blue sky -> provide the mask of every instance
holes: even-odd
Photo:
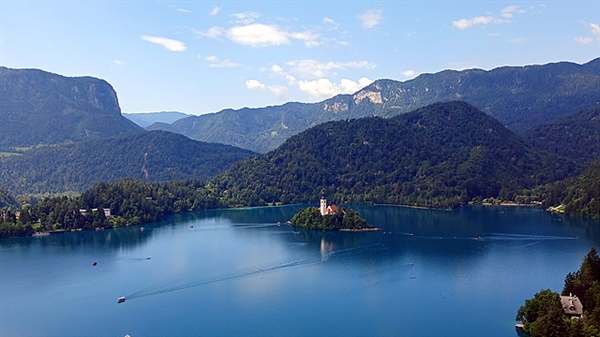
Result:
[[[385,78],[404,81],[425,73],[433,73],[446,69],[482,68],[487,70],[502,66],[519,66],[564,61],[584,63],[600,56],[600,0],[586,1],[245,1],[24,1],[0,0],[0,65],[14,68],[35,68],[67,76],[92,76],[106,80],[115,88],[123,112],[179,111],[191,114],[214,112],[227,108],[258,107],[282,104],[289,101],[316,102],[340,93],[354,93],[374,80]]]

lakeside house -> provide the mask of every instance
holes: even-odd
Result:
[[[563,309],[564,314],[573,319],[580,319],[583,315],[583,306],[581,302],[577,296],[571,294],[568,296],[560,296],[560,298]]]
[[[105,217],[109,219],[112,218],[111,209],[109,208],[103,208],[103,210]],[[88,213],[86,209],[81,209],[79,210],[81,215],[88,216]],[[92,212],[97,212],[98,210],[98,208],[94,208],[93,207]]]

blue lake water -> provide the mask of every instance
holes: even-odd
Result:
[[[507,207],[473,207],[452,211],[425,210],[390,206],[350,206],[382,231],[363,233],[306,231],[283,225],[302,205],[279,207],[210,211],[178,215],[156,224],[105,231],[68,233],[43,237],[7,239],[0,240],[0,336],[278,336],[516,336],[514,317],[518,308],[537,291],[548,288],[560,293],[566,273],[579,269],[584,254],[600,243],[600,222],[555,215],[535,208]],[[116,303],[119,296],[126,296],[126,303]]]

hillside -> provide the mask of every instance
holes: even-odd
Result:
[[[496,120],[467,103],[455,101],[435,104],[389,119],[375,117],[324,123],[289,138],[282,146],[262,156],[247,159],[234,165],[215,180],[234,203],[256,205],[273,202],[294,203],[318,200],[322,188],[333,202],[386,203],[448,208],[476,199],[491,197],[513,198],[522,188],[555,181],[577,173],[578,167],[571,162],[536,152]]]
[[[96,138],[108,137],[124,133],[139,132],[144,130],[121,115],[116,94],[111,85],[105,81],[90,77],[66,77],[36,69],[12,69],[0,66],[0,137],[0,150],[6,150],[15,147],[24,147],[41,144],[54,144]]]
[[[111,182],[125,178],[133,178],[149,182],[155,182],[190,178],[207,179],[212,177],[229,167],[233,163],[252,155],[252,152],[227,145],[199,142],[180,135],[159,131],[154,131],[116,136],[108,139],[97,139],[65,145],[37,148],[26,152],[18,156],[0,157],[0,185],[9,189],[13,195],[33,193],[60,193],[70,191],[80,192],[99,182]]]
[[[581,111],[562,119],[539,125],[527,131],[524,135],[524,139],[530,144],[536,148],[542,150],[567,158],[583,165],[590,164],[595,161],[600,160],[600,105],[597,105],[595,108]]]
[[[186,117],[189,117],[190,115],[181,112],[173,111],[162,111],[160,112],[134,113],[123,113],[123,116],[132,121],[138,125],[145,128],[155,123],[164,123],[169,124]]]
[[[378,80],[352,95],[339,95],[318,103],[287,103],[283,105],[255,109],[225,110],[216,113],[187,117],[169,125],[161,124],[152,125],[147,129],[160,129],[183,134],[193,139],[229,144],[264,153],[274,149],[290,137],[313,126],[329,121],[374,116],[390,117],[402,114],[433,103],[456,100],[466,101],[498,120],[512,131],[521,132],[545,122],[562,118],[572,113],[595,106],[599,102],[598,91],[600,84],[600,58],[582,65],[567,62],[520,67],[502,67],[487,71],[478,69],[458,71],[448,70],[432,74],[423,74],[412,80],[401,82],[390,80]]]

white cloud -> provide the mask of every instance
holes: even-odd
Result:
[[[245,12],[243,13],[237,13],[230,15],[235,19],[234,22],[235,24],[244,25],[248,25],[252,23],[261,16],[259,15],[261,14],[254,12]]]
[[[119,66],[123,66],[125,63],[124,61],[117,59],[113,61],[114,64]]]
[[[340,87],[343,93],[353,94],[372,83],[373,83],[373,80],[371,80],[365,77],[361,78],[356,82],[348,79],[341,79],[340,83]]]
[[[576,37],[575,39],[578,43],[583,44],[588,44],[593,42],[593,39],[590,37],[586,37],[580,36],[582,37]]]
[[[247,88],[251,90],[255,90],[268,91],[276,95],[278,98],[283,99],[287,93],[287,88],[279,85],[267,86],[259,81],[254,79],[250,79],[245,81],[246,88]]]
[[[255,47],[258,46],[270,46],[286,44],[290,43],[287,32],[282,31],[277,25],[251,24],[249,25],[232,27],[227,33],[227,37],[233,42],[243,45],[247,45]]]
[[[182,41],[161,37],[141,35],[140,38],[145,41],[153,43],[161,46],[171,51],[176,51],[181,52],[186,50],[186,45]]]
[[[199,35],[210,38],[218,38],[225,34],[226,32],[224,29],[216,26],[214,26],[210,28],[205,32],[202,32],[198,33]]]
[[[382,11],[380,10],[369,10],[364,13],[358,16],[359,20],[360,20],[363,27],[366,28],[372,28],[380,24],[382,19]]]
[[[219,14],[221,9],[220,7],[216,6],[214,6],[209,13],[210,16],[215,16]]]
[[[322,20],[323,22],[323,23],[336,29],[339,27],[339,24],[334,20],[328,17],[326,17]]]
[[[315,80],[302,80],[297,82],[297,85],[300,90],[307,93],[314,98],[328,98],[340,94],[353,94],[374,81],[364,77],[355,82],[348,79],[342,79],[339,84],[334,83],[326,78],[322,78]]]
[[[285,63],[291,67],[292,72],[306,78],[315,78],[327,76],[328,73],[334,70],[359,69],[373,69],[377,66],[372,63],[365,61],[335,62],[320,62],[316,60],[309,59],[299,60]]]
[[[258,89],[263,90],[267,87],[266,86],[257,80],[253,79],[248,79],[250,80],[246,80],[245,84],[248,89]]]
[[[193,13],[190,10],[182,8],[177,8],[176,11],[183,13]]]
[[[599,41],[600,39],[600,24],[592,23],[589,24],[592,32],[592,34],[596,36]]]
[[[589,27],[592,35],[595,36],[598,41],[600,41],[600,24],[593,23],[589,23]],[[592,43],[594,39],[593,37],[585,36],[579,36],[581,37],[576,37],[575,40],[576,41],[581,44],[587,44]]]
[[[328,79],[324,78],[320,78],[322,79],[307,81],[303,80],[298,82],[298,88],[302,91],[307,93],[311,96],[317,98],[332,97],[339,93],[339,89]]]
[[[401,76],[402,75],[405,77],[410,78],[415,76],[416,75],[416,71],[412,70],[408,70],[401,72]]]
[[[275,86],[268,86],[267,89],[274,94],[280,99],[284,99],[286,96],[288,90],[286,87],[278,85],[273,85]]]
[[[512,6],[508,6],[502,9],[498,18],[493,15],[479,16],[468,19],[464,18],[457,20],[453,21],[453,26],[459,30],[463,30],[479,25],[510,23],[516,14],[524,14],[528,12],[518,6],[514,5]]]
[[[215,56],[206,56],[204,59],[210,63],[208,67],[219,68],[228,68],[237,67],[241,65],[228,59],[224,59],[222,60]]]
[[[314,47],[319,45],[320,44],[318,41],[319,35],[311,32],[299,32],[295,33],[290,33],[290,37],[303,41],[306,47]]]
[[[308,31],[300,32],[289,32],[282,29],[276,25],[270,25],[255,23],[252,24],[232,27],[227,31],[214,27],[208,32],[202,35],[212,37],[220,37],[225,31],[227,37],[233,42],[238,44],[256,47],[278,46],[279,45],[290,44],[292,39],[303,41],[306,47],[313,47],[319,45],[319,35]]]
[[[272,66],[271,67],[271,71],[274,73],[278,74],[283,73],[284,69],[280,66],[278,65],[274,65]]]
[[[454,21],[453,22],[453,26],[458,29],[461,30],[467,29],[473,26],[478,25],[485,25],[493,22],[494,18],[491,16],[479,16],[474,18],[468,19],[461,19]]]
[[[505,19],[510,19],[514,18],[515,14],[522,14],[526,13],[526,10],[519,8],[519,6],[514,5],[512,6],[508,6],[503,9],[502,10],[500,16]]]

